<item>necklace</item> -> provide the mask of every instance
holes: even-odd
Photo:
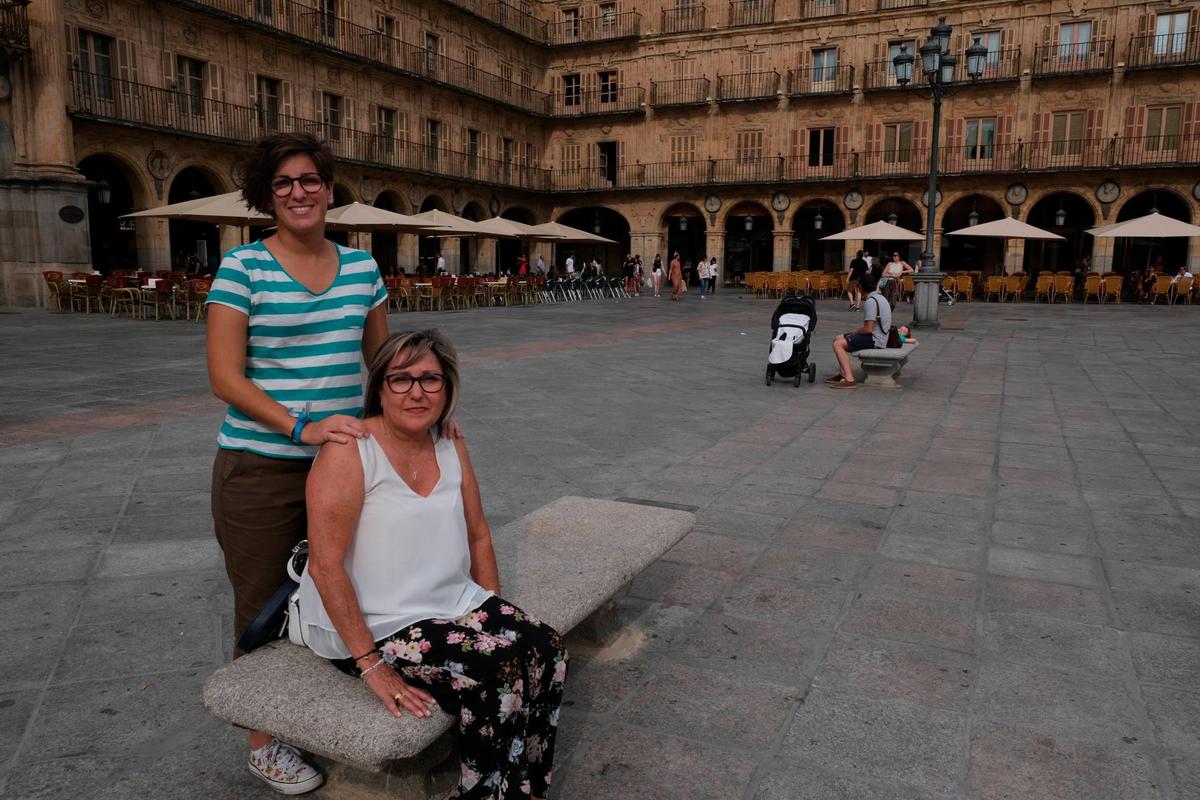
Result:
[[[380,426],[392,441],[398,455],[404,455],[404,468],[396,471],[402,475],[411,473],[408,482],[415,485],[419,472],[419,460],[424,453],[425,449],[425,444],[418,444],[416,454],[411,456],[406,453],[397,436],[385,425]]]

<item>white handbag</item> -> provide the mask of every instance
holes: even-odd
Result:
[[[294,644],[307,647],[304,635],[300,604],[300,591],[297,587],[288,597],[286,613],[286,626],[288,638]],[[307,564],[308,554],[307,539],[295,546],[287,563],[287,571],[290,578],[299,584],[304,570]]]

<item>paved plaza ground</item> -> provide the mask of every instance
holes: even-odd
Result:
[[[962,304],[943,311],[944,328],[924,335],[898,391],[762,384],[771,303],[725,293],[703,303],[691,292],[683,303],[652,299],[392,316],[391,328],[437,325],[458,344],[465,361],[461,414],[494,526],[564,495],[641,498],[697,506],[697,530],[636,580],[618,606],[626,631],[607,651],[575,639],[553,796],[566,799],[923,800],[1191,800],[1200,794],[1200,309]],[[207,485],[221,406],[207,394],[202,325],[28,312],[0,313],[0,798],[267,798],[245,767],[244,736],[204,713],[200,685],[230,652],[230,594],[211,531]],[[822,376],[832,371],[830,340],[857,323],[842,302],[823,301],[813,350]]]

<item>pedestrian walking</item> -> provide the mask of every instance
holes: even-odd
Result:
[[[719,275],[718,262],[716,256],[712,256],[709,261],[709,269],[710,279],[709,294],[715,294],[718,282]]]
[[[675,252],[669,265],[669,279],[671,286],[671,299],[677,301],[682,291],[683,277],[681,261],[678,252]]]
[[[864,275],[869,273],[869,263],[863,251],[859,250],[850,262],[846,272],[846,291],[847,297],[850,302],[849,311],[857,310],[860,306],[862,298],[860,283]]]
[[[697,276],[699,284],[700,297],[701,301],[706,299],[706,291],[709,279],[709,268],[707,260],[703,258],[698,262],[697,271]]]
[[[657,298],[661,296],[661,292],[663,277],[663,273],[662,262],[660,256],[656,254],[653,262],[652,271],[653,296]]]

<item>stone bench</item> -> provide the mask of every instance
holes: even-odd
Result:
[[[885,387],[898,387],[896,380],[912,352],[920,346],[918,342],[904,343],[900,348],[870,349],[856,351],[852,355],[858,358],[866,374],[864,383]]]
[[[458,768],[449,731],[454,719],[435,708],[431,718],[420,720],[407,714],[396,720],[360,680],[347,676],[307,649],[280,639],[221,668],[206,680],[203,702],[211,713],[240,727],[265,731],[317,756],[328,777],[321,796],[419,798],[439,796],[456,784]],[[504,596],[564,634],[591,616],[591,623],[612,608],[611,598],[688,533],[694,525],[694,515],[686,511],[629,503],[564,496],[493,533]]]

